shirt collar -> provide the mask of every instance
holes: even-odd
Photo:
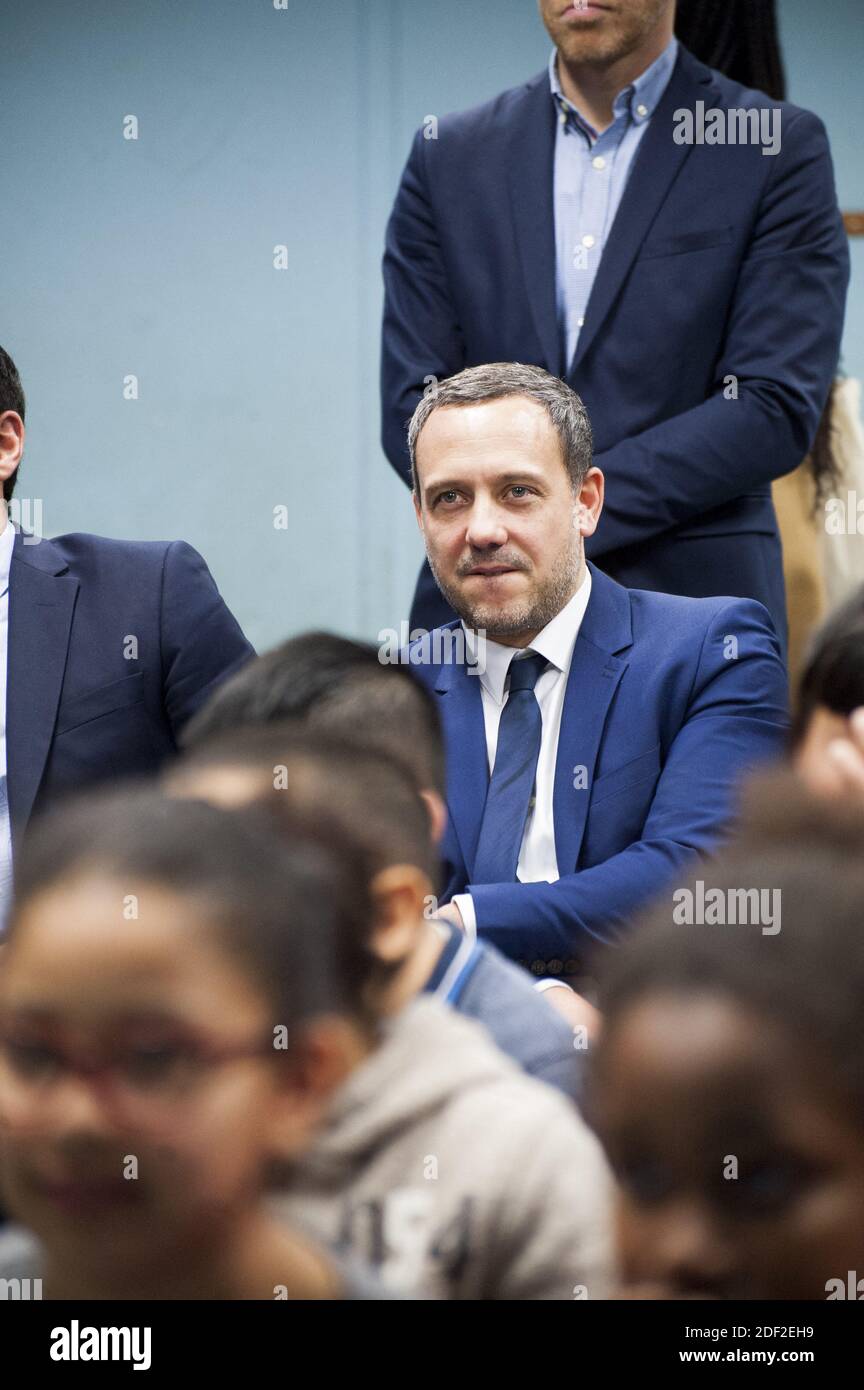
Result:
[[[483,653],[485,668],[479,675],[482,686],[499,705],[503,703],[506,680],[511,660],[525,651],[533,651],[543,656],[560,672],[566,673],[569,669],[573,651],[590,597],[592,580],[590,571],[586,565],[582,583],[568,602],[525,649],[515,649],[487,639]],[[475,660],[480,651],[475,632],[466,628],[466,648]]]
[[[0,536],[0,596],[8,588],[12,554],[16,533],[11,521],[7,518],[6,525]]]
[[[613,103],[613,117],[617,119],[626,114],[637,125],[650,119],[666,88],[677,58],[678,42],[674,35],[668,45],[653,63],[617,95]],[[565,131],[575,124],[595,139],[598,134],[563,93],[557,71],[557,50],[553,49],[548,66],[551,94]]]

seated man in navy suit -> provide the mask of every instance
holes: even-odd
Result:
[[[8,508],[24,446],[24,396],[13,360],[0,348],[0,479],[4,488],[0,512],[0,711],[5,711],[5,724],[0,723],[0,908],[7,892],[12,849],[17,849],[29,818],[61,794],[99,781],[153,771],[175,750],[179,731],[224,678],[255,653],[220,596],[202,556],[183,542],[129,542],[76,533],[47,540],[21,530],[8,519]]]
[[[444,847],[446,889],[442,914],[543,973],[576,974],[591,943],[615,940],[639,907],[692,872],[697,856],[713,848],[729,815],[735,784],[745,769],[780,752],[786,729],[787,682],[775,632],[765,609],[753,599],[680,597],[624,588],[584,559],[584,542],[597,528],[604,500],[604,474],[592,464],[591,428],[583,403],[571,388],[539,367],[494,363],[464,370],[419,402],[409,429],[416,513],[435,580],[462,621],[415,639],[405,655],[438,696],[447,746],[449,822]]]

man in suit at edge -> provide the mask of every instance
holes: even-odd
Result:
[[[445,734],[449,822],[443,846],[445,869],[441,914],[542,973],[575,975],[591,943],[613,941],[643,904],[681,881],[716,843],[729,816],[736,782],[745,769],[782,751],[786,725],[786,677],[775,632],[765,609],[753,600],[724,597],[699,599],[625,589],[584,559],[584,538],[594,535],[604,503],[604,474],[592,464],[591,429],[583,403],[567,385],[540,368],[518,364],[493,364],[464,370],[419,403],[409,429],[416,513],[435,580],[463,621],[416,640],[403,654],[438,697]]]
[[[18,372],[10,356],[0,347],[0,479],[4,488],[0,512],[0,708],[5,720],[0,726],[0,912],[8,900],[12,859],[31,816],[68,791],[104,780],[153,771],[175,751],[178,732],[219,683],[255,653],[220,596],[203,558],[185,542],[130,542],[77,533],[46,539],[21,530],[9,520],[8,509],[23,452],[25,399]]]
[[[786,622],[780,545],[770,483],[798,466],[811,444],[836,369],[850,263],[824,127],[815,115],[735,83],[696,60],[673,36],[674,0],[614,0],[568,6],[567,0],[540,0],[541,17],[555,45],[547,71],[471,110],[446,117],[416,134],[387,229],[381,378],[383,447],[396,472],[410,481],[404,429],[422,390],[472,364],[503,360],[537,364],[568,381],[586,402],[610,496],[603,529],[587,541],[587,555],[624,585],[699,596],[727,593],[756,598],[768,608],[783,642]],[[425,565],[415,597],[411,624],[429,629],[451,618]]]

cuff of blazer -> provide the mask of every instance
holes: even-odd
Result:
[[[468,885],[466,891],[472,902],[478,937],[488,940],[507,956],[520,959],[535,976],[563,974],[563,962],[556,947],[550,948],[550,935],[553,940],[562,936],[560,924],[557,920],[548,921],[533,889],[548,889],[548,882],[528,883],[516,881],[510,883]],[[544,944],[538,949],[541,937]]]

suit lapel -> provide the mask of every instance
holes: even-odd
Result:
[[[585,830],[594,772],[609,708],[628,662],[616,655],[632,645],[629,592],[592,566],[592,592],[574,649],[564,700],[558,746],[553,803],[556,855],[560,875],[575,871]]]
[[[21,531],[16,532],[10,570],[8,624],[6,716],[7,785],[14,846],[16,850],[33,806],[50,748],[65,669],[74,605],[80,582],[68,575],[68,567],[56,547],[47,539],[25,547]]]
[[[446,737],[448,772],[448,811],[452,828],[458,841],[470,881],[476,853],[480,827],[489,781],[484,718],[479,677],[469,674],[465,665],[455,662],[440,668],[435,688],[441,702],[441,715]]]
[[[609,313],[650,227],[661,207],[669,189],[690,151],[691,146],[675,144],[673,140],[673,112],[682,107],[692,107],[700,96],[704,99],[712,80],[710,70],[680,47],[678,57],[670,80],[637,150],[627,183],[599,264],[585,314],[585,326],[581,332],[568,376],[571,380]]]
[[[555,107],[549,88],[548,76],[545,72],[526,86],[523,110],[513,122],[508,151],[508,178],[512,213],[525,288],[544,356],[543,366],[556,375],[560,375],[564,364],[557,318],[555,227],[553,196]]]

